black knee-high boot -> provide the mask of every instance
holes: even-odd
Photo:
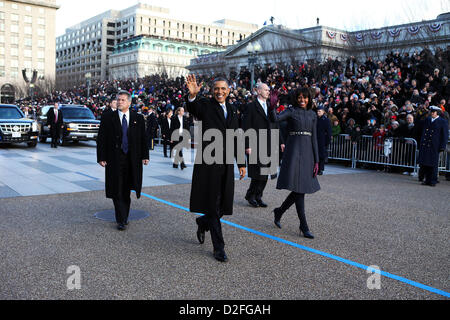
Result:
[[[309,229],[306,219],[305,210],[305,194],[297,194],[296,199],[296,203],[295,201],[298,216],[300,221],[300,230],[304,233],[310,230]]]

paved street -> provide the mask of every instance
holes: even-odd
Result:
[[[351,169],[336,165],[328,167],[324,176],[318,177],[323,190],[306,198],[307,216],[315,241],[299,237],[298,219],[293,206],[282,219],[283,230],[275,228],[271,210],[280,204],[289,193],[275,190],[276,180],[268,183],[265,198],[269,209],[250,209],[243,198],[250,180],[236,181],[235,215],[224,218],[223,228],[229,262],[221,265],[212,256],[212,245],[208,234],[204,245],[199,245],[196,238],[195,213],[188,213],[192,164],[184,171],[173,169],[169,160],[164,158],[160,148],[151,153],[151,165],[144,170],[144,196],[139,200],[132,198],[132,209],[149,212],[149,218],[131,222],[127,232],[117,232],[114,223],[95,219],[95,213],[113,208],[111,200],[105,198],[103,170],[96,162],[94,142],[52,149],[48,144],[39,144],[35,150],[24,146],[0,147],[0,299],[272,299],[276,300],[315,299],[448,299],[450,290],[449,275],[449,205],[450,183],[443,178],[436,188],[421,186],[413,177],[401,175]],[[79,269],[81,276],[80,289],[70,290],[67,285],[72,272],[71,265]],[[370,266],[376,266],[383,270],[378,282],[366,269]],[[373,279],[376,288],[367,288]]]

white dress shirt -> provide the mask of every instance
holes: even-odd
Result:
[[[126,115],[127,127],[129,127],[130,115],[129,117],[130,113],[129,110],[125,113],[123,113],[123,112],[119,110],[118,113],[119,113],[120,121],[121,125],[123,120],[123,115]]]
[[[268,114],[267,105],[266,101],[265,101],[258,99],[259,102],[263,108],[263,110],[265,111],[266,117]]]

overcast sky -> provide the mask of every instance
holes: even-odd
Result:
[[[282,24],[291,28],[303,28],[315,26],[317,17],[319,17],[321,25],[353,31],[359,29],[377,28],[385,26],[434,19],[441,13],[450,11],[450,0],[324,0],[316,1],[294,0],[261,0],[257,1],[239,0],[156,0],[152,1],[142,0],[141,2],[170,9],[170,13],[174,18],[189,22],[208,23],[225,18],[258,24],[261,28],[265,21],[274,16],[276,24]],[[112,9],[121,10],[130,7],[140,1],[136,0],[57,0],[57,4],[61,6],[56,15],[56,35],[58,36],[64,33],[65,29],[96,15]]]

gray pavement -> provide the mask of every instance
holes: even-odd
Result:
[[[126,232],[116,231],[115,224],[94,218],[95,213],[113,208],[112,201],[105,198],[101,185],[103,180],[101,168],[89,167],[95,147],[89,144],[53,150],[40,143],[35,151],[17,147],[8,149],[0,148],[0,214],[0,299],[235,299],[307,300],[312,299],[411,299],[442,300],[450,293],[449,272],[449,207],[450,182],[443,181],[435,188],[421,186],[414,177],[330,166],[325,175],[320,177],[321,191],[306,198],[308,222],[317,239],[309,240],[299,237],[298,222],[294,207],[282,218],[283,230],[274,227],[271,210],[281,204],[288,192],[275,190],[276,181],[270,181],[264,200],[270,205],[267,209],[251,209],[243,199],[249,180],[236,182],[235,215],[224,218],[223,228],[229,262],[223,265],[212,258],[212,246],[209,234],[204,245],[197,244],[195,214],[182,209],[189,206],[190,183],[192,168],[174,173],[165,159],[154,153],[152,164],[146,169],[144,195],[139,201],[133,196],[131,208],[151,213],[147,219],[132,222]],[[380,277],[381,288],[370,290],[367,285],[370,274],[358,265],[379,267],[386,273]],[[79,268],[81,289],[69,290],[66,283],[71,279],[70,265]],[[53,180],[81,187],[77,190],[58,189],[41,179]],[[178,177],[183,180],[166,179],[167,175]],[[15,170],[4,170],[13,162]],[[25,183],[34,183],[33,187],[20,187]],[[88,176],[75,176],[77,171]],[[84,181],[84,186],[74,183]]]

